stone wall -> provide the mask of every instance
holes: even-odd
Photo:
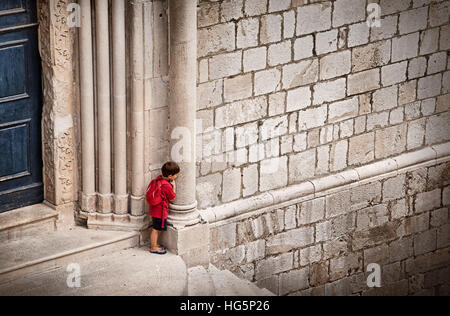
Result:
[[[313,0],[200,0],[198,14],[198,117],[202,125],[197,130],[197,198],[202,214],[211,221],[211,262],[221,268],[227,269],[280,295],[299,295],[448,294],[449,256],[449,162],[431,159],[425,165],[421,161],[406,170],[391,172],[375,171],[376,177],[368,182],[355,181],[324,193],[316,185],[322,178],[374,163],[371,172],[401,154],[423,150],[450,141],[450,66],[448,52],[450,46],[449,1],[415,0],[388,1],[344,0],[327,1]],[[291,188],[308,182],[315,193],[299,202],[280,199],[283,190],[291,197]],[[376,263],[382,266],[382,288],[373,290],[366,286],[368,263]],[[365,9],[372,2],[381,6],[381,27],[369,27],[366,22],[372,12]],[[282,200],[279,206],[267,207],[265,200]],[[275,161],[279,168],[268,173],[266,167]]]
[[[337,192],[271,211],[253,212],[245,216],[216,223],[211,229],[211,263],[222,269],[227,269],[280,295],[449,295],[450,267],[449,245],[450,227],[449,216],[450,194],[450,161],[435,165],[425,166],[365,183],[343,188]],[[366,269],[371,262],[381,266],[381,288],[369,288],[366,283],[371,272]]]
[[[300,182],[449,140],[450,73],[447,52],[450,44],[449,1],[413,0],[379,1],[381,9],[381,26],[369,28],[366,22],[370,13],[366,8],[367,0],[307,1],[303,0],[233,0],[199,1],[198,18],[198,106],[197,118],[203,122],[197,130],[197,196],[200,210],[295,184]],[[279,169],[272,173],[261,170],[276,156]],[[267,130],[272,133],[268,136],[262,134]]]

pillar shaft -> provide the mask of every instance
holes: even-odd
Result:
[[[196,93],[197,57],[197,0],[169,0],[170,30],[169,36],[170,46],[169,75],[169,113],[170,159],[180,164],[181,172],[177,180],[177,196],[175,202],[170,206],[171,210],[169,220],[174,226],[185,226],[198,223],[198,214],[196,210],[196,179],[195,146]]]
[[[112,16],[114,23],[112,23],[113,55],[113,62],[114,120],[114,184],[115,202],[114,213],[121,215],[128,213],[127,178],[127,147],[126,130],[127,126],[126,119],[126,58],[125,35],[125,2],[122,0],[113,0],[112,5]]]
[[[131,61],[132,85],[131,124],[130,128],[131,138],[131,169],[132,173],[131,204],[131,214],[139,216],[144,214],[144,196],[145,192],[144,175],[144,55],[143,12],[143,2],[136,0],[131,3],[132,14],[131,43],[131,52],[132,56]]]
[[[81,14],[79,36],[80,66],[80,87],[81,109],[81,132],[82,154],[82,203],[81,207],[83,212],[91,212],[95,211],[95,156],[94,123],[93,65],[92,50],[91,17],[91,9],[90,0],[80,0]]]
[[[111,213],[111,121],[110,117],[111,113],[110,108],[111,104],[110,87],[109,28],[108,0],[96,0],[96,42],[97,96],[98,118],[98,150],[99,190],[99,212],[104,213]]]

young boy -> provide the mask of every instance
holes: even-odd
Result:
[[[150,238],[151,240],[150,252],[157,254],[166,254],[167,250],[162,247],[158,244],[158,240],[162,232],[167,230],[167,222],[169,201],[173,202],[176,196],[176,183],[175,181],[180,171],[180,167],[174,162],[169,161],[162,166],[162,174],[156,178],[156,181],[161,181],[161,192],[162,202],[155,206],[150,206],[150,214],[153,219],[153,227]]]

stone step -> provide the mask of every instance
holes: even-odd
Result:
[[[208,271],[202,266],[196,266],[198,267],[193,267],[188,270],[188,296],[215,296],[216,294],[214,283]]]
[[[38,236],[29,237],[14,241],[3,243],[0,246],[0,286],[4,283],[28,274],[53,269],[57,269],[67,265],[84,259],[97,257],[120,250],[135,247],[139,244],[139,235],[135,232],[112,232],[89,230],[81,227],[77,227],[70,230],[53,232]]]
[[[0,296],[14,295],[19,296],[105,296],[179,296],[187,294],[187,271],[185,263],[180,257],[170,253],[163,255],[150,254],[146,246],[145,248],[134,248],[118,251],[108,254],[91,258],[85,258],[76,262],[79,266],[80,277],[79,282],[79,287],[77,287],[76,280],[71,274],[74,270],[68,272],[65,265],[57,265],[46,270],[29,274],[5,283],[0,284]]]
[[[22,239],[28,237],[34,237],[49,233],[54,232],[56,228],[56,223],[58,216],[58,212],[44,204],[36,204],[11,211],[0,213],[0,243],[2,244],[8,242]]]
[[[208,271],[211,278],[213,282],[216,296],[274,296],[274,294],[269,291],[265,289],[261,289],[251,282],[247,280],[244,280],[239,278],[231,272],[226,270],[222,271],[218,269],[211,264]]]

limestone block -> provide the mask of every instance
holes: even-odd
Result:
[[[413,256],[413,239],[411,238],[403,238],[393,242],[390,244],[388,249],[389,253],[389,261],[392,262],[396,262],[404,260],[412,256]]]
[[[290,112],[299,110],[304,109],[310,106],[311,104],[311,95],[312,97],[311,91],[309,87],[301,87],[296,89],[290,90],[288,91],[286,105],[286,112]]]
[[[420,147],[423,145],[425,134],[426,120],[427,119],[423,118],[421,119],[415,120],[408,123],[407,145],[408,150]]]
[[[399,31],[401,35],[418,31],[423,30],[427,28],[428,18],[428,7],[424,7],[420,8],[406,11],[400,13],[399,24]]]
[[[436,52],[438,50],[439,46],[439,28],[436,28],[432,29],[428,29],[421,32],[420,37],[420,55],[425,55]]]
[[[263,192],[269,190],[286,186],[288,182],[287,165],[287,157],[283,156],[264,160],[261,164],[260,169],[260,191]]]
[[[392,219],[400,219],[406,217],[408,214],[408,207],[406,199],[405,198],[403,199],[393,201],[389,204],[390,206],[391,215]]]
[[[265,256],[265,240],[257,240],[246,245],[246,261],[249,262],[253,262],[257,260],[263,259]]]
[[[449,16],[450,12],[450,4],[445,1],[441,3],[432,4],[430,7],[429,15],[430,25],[432,27],[443,25],[447,23],[448,23]]]
[[[361,21],[365,20],[366,14],[366,0],[338,0],[334,2],[333,23],[333,27],[338,27],[346,24],[350,24]]]
[[[292,153],[293,149],[293,135],[286,135],[281,138],[281,146],[280,144],[281,155],[286,155],[284,154]]]
[[[322,146],[317,148],[317,165],[315,173],[317,175],[325,174],[329,172],[330,151],[330,146]]]
[[[232,53],[217,55],[210,59],[209,72],[209,76],[211,80],[219,79],[225,77],[231,76],[239,74],[242,70],[242,51],[238,51]]]
[[[429,57],[428,64],[427,73],[428,75],[437,73],[445,70],[447,62],[447,52],[441,52],[434,54]]]
[[[373,69],[354,74],[348,75],[348,90],[347,94],[350,95],[358,94],[377,89],[380,87],[380,73],[378,69]]]
[[[403,174],[396,177],[388,179],[387,180],[383,182],[383,202],[398,199],[405,197],[406,191],[406,176],[407,175]]]
[[[320,82],[314,86],[314,97],[313,104],[316,105],[321,104],[325,102],[332,102],[344,98],[346,94],[346,81],[344,77],[339,79],[333,80],[325,82]]]
[[[424,254],[436,250],[437,240],[437,234],[436,230],[433,229],[419,234],[415,236],[414,237],[414,255],[416,256]]]
[[[222,202],[228,202],[239,198],[241,191],[241,182],[242,182],[240,169],[235,168],[227,170],[223,173],[223,179],[222,198]]]
[[[448,215],[448,208],[442,208],[431,212],[431,218],[430,223],[431,227],[438,227],[448,223],[449,216]]]
[[[337,49],[338,33],[338,29],[334,29],[329,31],[317,33],[316,36],[316,55],[320,55],[336,51]]]
[[[443,75],[442,84],[442,89],[443,87],[442,93],[448,94],[449,92],[450,94],[450,71],[446,71]]]
[[[289,184],[301,182],[302,181],[314,177],[315,167],[316,151],[313,149],[297,154],[289,156]]]
[[[318,78],[319,68],[319,64],[318,59],[312,59],[310,60],[302,61],[298,63],[294,63],[283,66],[283,89],[288,89],[309,84],[312,83],[317,82]]]
[[[413,80],[400,84],[399,85],[399,97],[398,101],[399,105],[402,105],[413,102],[416,100],[416,92],[417,80]]]
[[[428,183],[427,187],[429,191],[435,188],[440,188],[450,184],[450,162],[445,162],[447,163],[440,164],[436,166],[428,168]],[[434,150],[438,151],[437,149]],[[438,156],[440,156],[439,153]]]
[[[285,12],[283,15],[283,37],[284,39],[288,39],[294,37],[295,35],[296,12],[295,10],[294,10],[290,10],[292,11]]]
[[[281,230],[288,230],[293,229],[297,227],[297,205],[293,205],[289,207],[288,207],[284,213],[284,229],[281,226]]]
[[[244,51],[243,58],[244,73],[245,72],[255,71],[258,70],[265,69],[267,64],[267,48],[265,47],[260,47],[252,49],[251,49]]]
[[[404,227],[405,225],[404,231],[405,229],[404,234],[409,235],[414,234],[425,231],[429,229],[429,213],[423,213],[423,214],[415,216],[407,217],[404,221]]]
[[[313,35],[308,35],[310,36],[301,37],[296,39],[294,43],[294,60],[299,60],[307,58],[313,56],[314,40]]]
[[[415,213],[417,214],[433,210],[440,207],[441,205],[441,189],[439,188],[432,191],[417,194],[417,195],[415,199]]]
[[[237,126],[235,130],[236,146],[238,148],[246,147],[250,145],[257,143],[259,134],[258,131],[258,124],[256,123],[250,123],[238,127]]]
[[[334,282],[325,284],[325,296],[348,296],[352,294],[351,279],[352,278],[344,278]]]
[[[373,42],[377,41],[394,37],[394,36],[397,32],[398,16],[396,15],[393,15],[384,17],[380,20],[381,26],[379,27],[380,28],[376,27],[371,28],[371,39],[370,37],[371,42]]]
[[[281,71],[276,68],[261,71],[254,74],[254,84],[255,96],[256,96],[273,92],[280,90]]]
[[[331,103],[329,106],[329,115],[328,122],[333,123],[349,119],[357,116],[359,109],[359,103],[357,97],[353,97],[353,98],[342,101]]]
[[[373,111],[375,112],[379,112],[397,107],[398,91],[398,87],[395,85],[390,87],[384,88],[378,90],[373,93]]]
[[[298,127],[300,132],[302,131],[325,125],[327,117],[327,105],[323,105],[317,108],[312,108],[299,112]]]
[[[307,134],[305,133],[299,133],[295,135],[294,136],[294,143],[293,148],[295,152],[298,152],[306,150],[307,146]]]
[[[320,244],[316,245],[300,250],[300,266],[304,266],[319,262],[321,260],[322,254],[322,248]]]
[[[401,60],[410,59],[416,57],[418,54],[419,36],[419,32],[414,33],[395,38],[392,41],[392,62],[403,61]]]
[[[331,222],[329,221],[325,221],[327,222],[323,222],[316,224],[316,233],[315,238],[316,242],[318,242],[327,241],[331,239]]]
[[[266,244],[266,254],[270,255],[289,252],[293,249],[302,247],[310,245],[314,242],[314,227],[305,227],[287,231],[268,238]]]
[[[389,214],[386,205],[382,204],[371,207],[365,208],[357,212],[357,229],[364,229],[378,227],[385,224],[389,221]]]
[[[391,50],[391,41],[389,40],[382,41],[373,43],[359,47],[354,48],[352,52],[352,72],[358,72],[364,70],[381,66],[388,64],[390,60]]]
[[[445,112],[436,116],[432,116],[427,120],[426,129],[425,140],[426,144],[432,144],[441,142],[446,141],[450,139],[450,131],[448,128],[448,123],[450,119],[450,112]]]
[[[267,11],[267,1],[269,0],[246,0],[245,2],[245,6],[244,11],[246,16],[255,16],[265,14]]]
[[[221,52],[233,51],[235,48],[235,27],[234,23],[225,23],[201,29],[198,32],[198,56],[202,57],[212,53]]]
[[[220,3],[216,3],[204,2],[199,5],[198,14],[198,27],[204,27],[212,25],[219,23],[219,19]]]
[[[349,165],[358,165],[367,163],[374,160],[374,149],[375,151],[374,144],[375,135],[373,132],[350,138],[349,143],[349,150],[348,161]]]
[[[291,0],[269,0],[269,13],[280,11],[283,11],[289,9],[291,5]]]
[[[286,115],[274,118],[266,119],[262,124],[260,127],[260,141],[264,141],[270,139],[276,138],[283,135],[287,133],[288,129],[288,116]]]
[[[331,171],[338,171],[346,168],[347,166],[347,160],[348,144],[348,140],[342,140],[332,145],[331,150],[331,155],[330,153],[331,159],[330,163],[331,165]]]
[[[236,246],[236,223],[231,223],[229,224],[222,225],[210,229],[210,236],[211,248],[215,250],[223,249],[228,248],[232,248]]]
[[[443,95],[438,97],[437,99],[436,108],[436,112],[444,112],[449,110],[450,108],[450,93]]]
[[[320,79],[323,80],[329,79],[345,75],[351,72],[351,52],[348,50],[344,51],[326,55],[326,56],[320,59]]]
[[[348,213],[351,209],[351,192],[348,190],[334,194],[326,196],[326,219],[333,217]]]
[[[250,99],[242,101],[238,101],[216,109],[215,125],[219,128],[225,127],[232,126],[243,123],[260,119],[267,115],[267,97],[258,97],[256,98]]]
[[[381,158],[385,158],[395,154],[398,154],[404,151],[406,147],[406,131],[407,125],[403,124],[401,125],[395,126],[381,130],[376,130],[375,141],[375,156],[377,159]]]
[[[449,239],[450,233],[450,224],[447,224],[442,226],[437,229],[437,247],[438,249],[448,247],[450,244],[450,237]]]
[[[217,205],[219,201],[219,197],[221,193],[222,185],[222,174],[213,174],[208,176],[197,178],[197,194],[198,208],[203,209],[212,206]]]
[[[285,64],[291,61],[292,57],[291,41],[286,41],[279,43],[270,45],[268,51],[268,65],[271,66],[275,66],[283,64]]]
[[[339,279],[348,275],[351,275],[363,271],[363,261],[362,254],[351,254],[347,256],[334,259],[330,259],[330,280],[333,281]]]
[[[389,261],[389,248],[386,244],[376,247],[364,250],[364,262],[366,267],[371,263],[377,263],[377,264],[385,266]]]
[[[279,282],[280,290],[279,295],[284,295],[301,290],[307,289],[309,286],[309,267],[297,270],[293,270],[282,274],[281,273]]]
[[[253,82],[251,73],[244,75],[238,76],[231,78],[225,79],[224,84],[224,96],[225,102],[231,102],[251,97],[253,88]]]
[[[285,113],[286,99],[286,92],[280,92],[273,94],[269,95],[269,116],[273,116]]]
[[[394,1],[390,0],[380,0],[380,4],[382,15],[388,15],[402,11],[404,11],[409,8],[411,1],[412,0],[398,0]]]
[[[277,256],[273,257],[269,257],[256,263],[255,276],[256,280],[262,280],[267,279],[273,275],[288,271],[293,268],[293,252],[287,253]]]
[[[250,18],[248,19],[244,19],[240,20],[237,24],[237,37],[236,42],[237,48],[245,48],[258,46],[259,21],[257,18]]]
[[[297,27],[296,32],[297,36],[323,31],[327,30],[331,28],[331,3],[320,3],[303,6],[297,8]]]
[[[265,15],[261,17],[260,40],[261,44],[265,44],[277,42],[281,40],[282,32],[282,16],[277,14],[271,14],[269,15]]]
[[[427,67],[427,61],[425,57],[419,57],[413,59],[409,61],[408,72],[408,76],[409,80],[422,77],[425,75]]]
[[[246,197],[252,195],[257,192],[258,188],[258,180],[259,178],[258,173],[258,169],[256,164],[253,164],[243,169],[243,197]]]
[[[405,61],[403,62],[402,62],[382,67],[381,72],[381,77],[382,85],[385,86],[391,86],[391,85],[406,81],[407,80],[406,75],[408,63]]]
[[[221,4],[221,21],[223,22],[227,22],[233,20],[237,20],[243,16],[243,4],[244,0],[224,0]]]
[[[353,24],[349,26],[348,42],[348,46],[349,48],[366,44],[369,42],[369,37],[370,29],[366,22],[360,22],[362,23]]]
[[[325,214],[325,198],[320,198],[300,203],[299,221],[299,225],[305,225],[314,223],[319,221],[323,219]]]

